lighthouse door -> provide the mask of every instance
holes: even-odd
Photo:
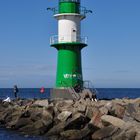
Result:
[[[77,30],[73,28],[71,30],[71,40],[72,42],[76,42],[77,40]]]

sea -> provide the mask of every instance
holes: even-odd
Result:
[[[107,100],[117,98],[129,98],[133,99],[138,98],[140,97],[140,88],[97,88],[97,98],[100,99],[105,99]],[[45,93],[40,93],[40,89],[38,88],[22,88],[20,89],[19,90],[18,97],[22,98],[23,99],[33,99],[31,98],[40,99],[45,99],[45,98],[49,99],[50,97],[50,88],[46,88],[44,92]],[[19,133],[18,132],[7,129],[3,128],[5,127],[0,127],[0,140],[46,140],[46,138],[39,136],[41,137],[31,137],[22,135]],[[0,88],[0,99],[4,99],[8,97],[11,97],[9,98],[14,99],[13,89],[9,88]]]

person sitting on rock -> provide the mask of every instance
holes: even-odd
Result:
[[[97,101],[97,97],[95,93],[94,92],[91,96],[91,100],[94,101],[98,102]]]

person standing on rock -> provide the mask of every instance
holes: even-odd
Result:
[[[19,91],[17,85],[16,86],[15,84],[13,89],[15,98],[17,98],[17,94]]]

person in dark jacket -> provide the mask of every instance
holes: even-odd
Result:
[[[13,89],[15,98],[17,98],[17,94],[19,91],[17,85],[16,86],[15,84]]]

